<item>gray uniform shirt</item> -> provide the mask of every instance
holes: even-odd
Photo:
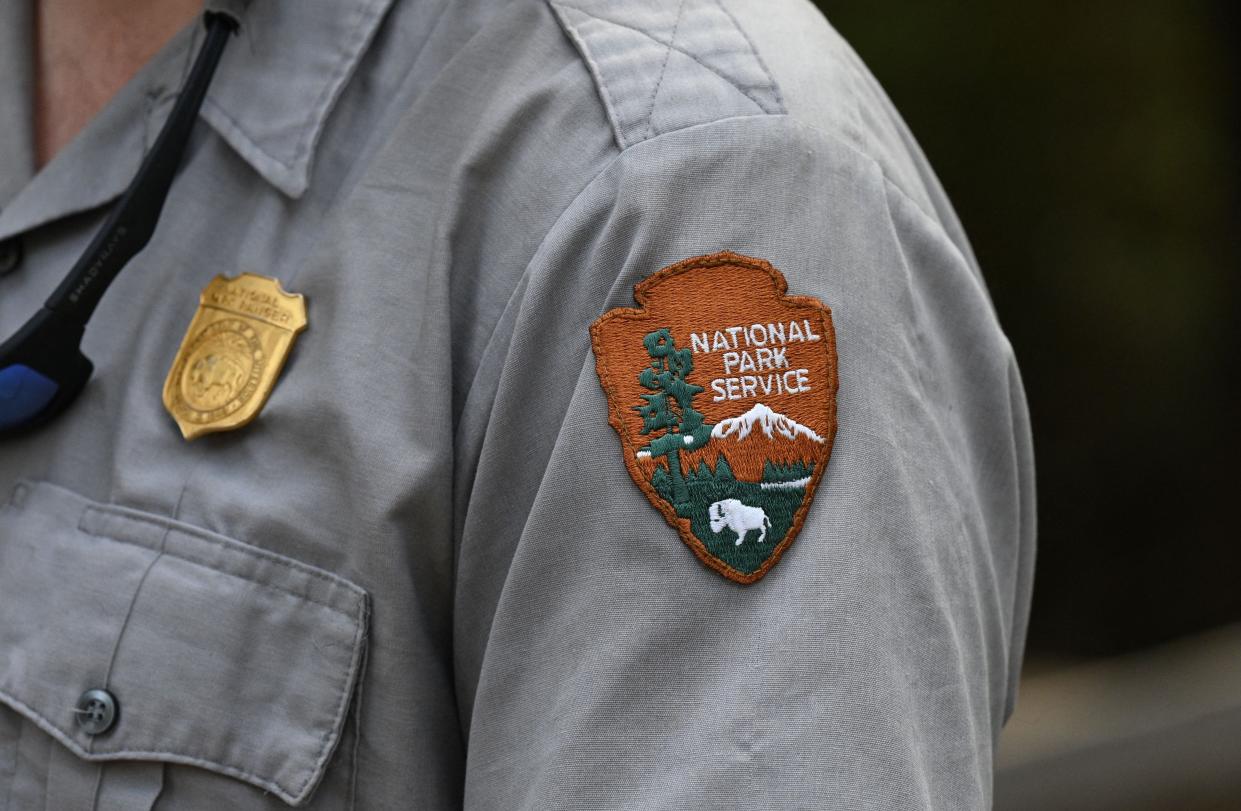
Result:
[[[801,0],[257,0],[233,5],[242,27],[226,52],[155,236],[109,291],[84,337],[97,371],[80,400],[58,421],[0,451],[0,809],[390,809],[980,808],[989,805],[994,744],[1014,697],[1027,613],[1034,541],[1032,458],[1021,382],[967,242],[927,164],[872,77],[817,12]],[[815,296],[833,309],[840,363],[837,444],[799,538],[762,581],[739,587],[701,565],[628,477],[594,367],[588,325],[608,308],[632,305],[632,285],[678,259],[723,250],[764,258],[785,273],[791,294]],[[31,146],[31,11],[26,3],[3,3],[0,25],[0,327],[7,336],[34,312],[70,267],[151,144],[203,35],[198,25],[173,40],[62,153],[35,174]],[[270,275],[308,299],[309,324],[259,420],[246,428],[185,443],[161,404],[161,388],[202,289],[215,274]],[[108,733],[90,736],[74,713],[80,694],[107,688],[120,710]]]

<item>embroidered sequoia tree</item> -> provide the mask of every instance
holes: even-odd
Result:
[[[634,406],[643,419],[642,436],[663,431],[640,450],[654,457],[666,456],[672,482],[673,506],[682,514],[690,508],[690,497],[681,468],[680,451],[700,449],[709,440],[712,426],[705,423],[703,415],[692,407],[692,399],[705,389],[689,382],[687,378],[694,368],[690,349],[678,349],[669,330],[665,328],[647,334],[642,341],[652,361],[638,376],[639,384],[655,393],[641,395],[646,404]]]

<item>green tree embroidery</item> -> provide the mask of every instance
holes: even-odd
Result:
[[[673,505],[681,515],[691,507],[689,493],[681,467],[679,454],[683,450],[696,450],[707,443],[713,426],[705,423],[703,415],[692,407],[692,399],[705,389],[686,380],[693,369],[692,352],[687,349],[677,349],[670,331],[664,328],[647,334],[642,341],[653,362],[638,375],[639,384],[655,393],[640,395],[647,402],[634,408],[643,418],[642,435],[659,434],[642,449],[653,457],[666,456],[672,485]]]

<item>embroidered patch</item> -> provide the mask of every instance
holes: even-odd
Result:
[[[634,298],[642,308],[613,308],[590,327],[597,371],[609,405],[609,421],[619,435],[629,475],[700,560],[726,578],[745,585],[758,581],[780,558],[799,532],[829,459],[836,428],[837,354],[830,310],[814,297],[788,296],[786,278],[768,262],[727,252],[688,259],[660,270],[634,286]]]

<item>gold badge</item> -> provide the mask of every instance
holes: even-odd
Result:
[[[278,280],[247,273],[234,278],[217,275],[201,293],[198,309],[179,348],[163,389],[163,402],[187,441],[209,433],[237,429],[256,418],[268,399],[296,337],[307,325],[304,297],[283,291]]]

